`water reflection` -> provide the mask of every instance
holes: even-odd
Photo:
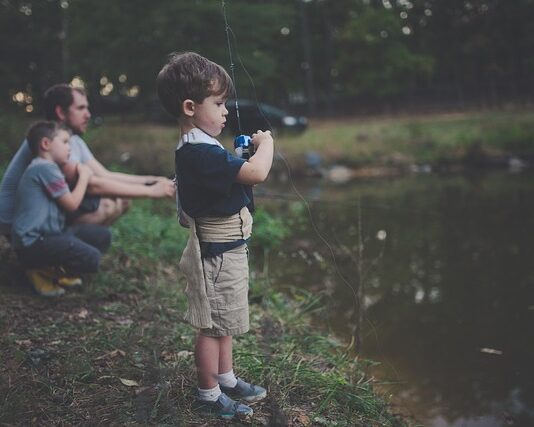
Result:
[[[449,177],[423,176],[376,182],[356,183],[339,187],[318,186],[313,191],[312,214],[318,230],[332,244],[341,273],[355,287],[358,222],[357,201],[361,198],[365,270],[365,305],[367,309],[364,331],[364,356],[383,363],[374,373],[377,377],[398,384],[386,387],[396,396],[395,402],[427,426],[477,426],[534,425],[534,272],[532,242],[534,231],[534,175],[493,174],[485,177]],[[279,285],[294,285],[329,295],[326,322],[336,333],[349,339],[355,318],[353,293],[334,271],[329,252],[313,231],[303,209],[303,219],[287,249],[270,260],[275,282]],[[270,204],[281,211],[287,210],[292,202],[271,200]]]

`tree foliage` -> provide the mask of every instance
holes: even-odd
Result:
[[[255,90],[261,100],[282,105],[306,103],[316,99],[319,111],[329,108],[336,102],[362,99],[380,102],[404,96],[423,97],[428,93],[439,94],[444,101],[453,97],[460,100],[481,96],[488,97],[495,104],[507,99],[531,100],[534,89],[534,34],[530,29],[534,14],[533,0],[318,0],[225,0],[234,58],[238,95],[253,98]],[[0,105],[4,107],[37,108],[42,93],[49,85],[78,76],[84,81],[93,97],[93,106],[117,103],[126,100],[131,104],[144,105],[155,99],[154,83],[156,74],[171,51],[194,50],[231,69],[220,0],[157,0],[150,2],[139,0],[1,0],[0,5],[0,54]]]

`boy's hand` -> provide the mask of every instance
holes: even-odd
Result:
[[[174,182],[168,179],[164,179],[157,182],[150,187],[150,197],[155,198],[160,198],[164,197],[173,198],[175,197],[176,188]]]
[[[265,131],[258,130],[257,132],[253,134],[251,138],[255,148],[256,149],[263,143],[273,143],[273,139],[271,133],[269,130]]]
[[[81,163],[78,163],[77,166],[77,170],[79,177],[90,178],[93,174],[93,173],[92,169],[88,167],[88,166]]]

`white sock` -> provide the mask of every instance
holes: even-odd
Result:
[[[237,379],[235,376],[233,369],[228,372],[223,374],[219,374],[218,377],[218,381],[220,385],[231,388],[235,387],[237,383]]]
[[[208,401],[216,401],[219,397],[221,395],[221,391],[219,385],[216,385],[214,388],[210,389],[202,389],[198,388],[198,394],[199,400]]]

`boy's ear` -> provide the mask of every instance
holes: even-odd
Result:
[[[57,118],[61,121],[65,121],[66,117],[66,113],[64,111],[61,107],[62,106],[57,105],[54,110]]]
[[[46,137],[43,137],[39,143],[39,150],[42,151],[49,151],[50,145],[52,140]]]
[[[194,101],[190,99],[187,99],[183,101],[182,106],[182,110],[185,116],[189,117],[193,117],[194,113],[194,109],[195,105]]]

